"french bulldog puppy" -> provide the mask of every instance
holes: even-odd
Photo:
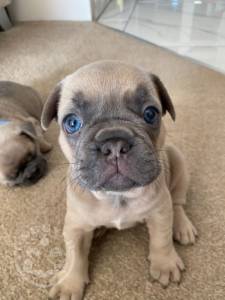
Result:
[[[149,255],[151,276],[165,287],[170,281],[179,282],[185,266],[174,248],[173,238],[182,244],[191,244],[195,242],[197,231],[185,213],[184,208],[188,183],[188,176],[182,155],[175,146],[165,144],[166,133],[162,118],[167,111],[175,121],[175,111],[168,92],[158,77],[137,67],[116,61],[100,61],[83,67],[67,77],[57,85],[45,104],[42,116],[42,127],[47,129],[52,119],[56,119],[60,128],[59,143],[69,163],[67,194],[67,211],[65,219],[64,234],[66,249],[66,262],[64,268],[55,276],[49,297],[60,295],[60,299],[73,300],[82,300],[85,285],[89,282],[88,271],[88,257],[94,230],[101,226],[123,229],[133,226],[139,222],[146,222],[150,237]]]
[[[43,136],[43,131],[40,124],[40,119],[42,111],[42,104],[41,99],[37,92],[31,88],[20,84],[8,81],[0,81],[0,183],[8,186],[21,185],[29,185],[34,183],[45,174],[47,165],[46,161],[42,154],[51,150],[51,145],[47,142]]]

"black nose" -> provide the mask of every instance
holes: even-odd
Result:
[[[113,140],[109,140],[99,147],[103,155],[112,158],[119,157],[123,155],[128,153],[131,149],[132,148],[132,144],[125,140],[111,139]]]

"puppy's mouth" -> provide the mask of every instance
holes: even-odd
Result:
[[[127,190],[139,184],[136,182],[128,176],[127,172],[126,172],[128,168],[126,167],[124,163],[117,160],[112,164],[110,165],[105,169],[104,177],[100,179],[96,187],[96,190],[103,190],[101,189],[108,190],[112,190],[110,191],[118,190],[122,191]]]

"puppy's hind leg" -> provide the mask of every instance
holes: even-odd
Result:
[[[184,210],[184,206],[186,202],[186,197],[189,179],[184,159],[181,153],[173,146],[169,146],[167,149],[171,172],[170,191],[173,203],[173,211],[174,215],[173,220],[173,236],[176,241],[183,245],[194,244],[197,236],[197,230],[189,219]]]
[[[194,244],[196,240],[197,235],[197,231],[195,227],[189,219],[186,214],[182,205],[174,205],[174,215],[173,234],[174,240],[178,241],[179,243],[183,245]]]

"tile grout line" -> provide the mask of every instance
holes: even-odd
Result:
[[[125,24],[123,30],[122,28],[122,32],[126,32],[125,31],[129,23],[135,9],[137,5],[138,0],[135,0],[135,2],[129,16],[127,22]]]

